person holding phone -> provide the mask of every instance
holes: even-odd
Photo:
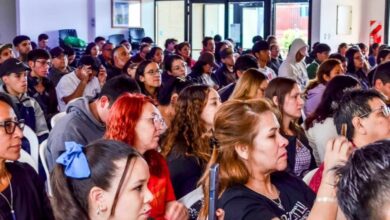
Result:
[[[267,101],[259,99],[246,100],[248,101],[231,100],[221,105],[214,118],[214,132],[219,145],[214,151],[208,167],[215,163],[219,163],[219,194],[218,207],[223,209],[225,213],[224,220],[283,219],[288,219],[292,216],[296,219],[336,219],[337,211],[337,205],[335,183],[335,175],[332,169],[335,165],[343,163],[348,157],[351,145],[346,138],[340,137],[328,143],[325,161],[325,167],[326,171],[317,197],[303,181],[295,176],[285,171],[287,167],[287,139],[280,134],[280,126],[276,117],[275,111]],[[200,182],[204,185],[205,203],[201,212],[200,219],[207,219],[208,209],[209,175],[207,171]]]
[[[95,58],[89,55],[81,58],[78,64],[78,68],[74,71],[70,73],[63,76],[57,85],[56,88],[57,97],[60,111],[65,111],[66,104],[76,98],[82,97],[86,97],[90,100],[97,97],[101,90],[101,85],[105,83],[106,77],[105,69],[101,68],[99,61]],[[96,76],[99,72],[99,77]]]

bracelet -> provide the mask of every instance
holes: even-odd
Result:
[[[316,200],[317,202],[330,203],[337,202],[337,199],[334,197],[317,197]]]

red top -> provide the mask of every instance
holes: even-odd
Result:
[[[157,152],[158,151],[148,152],[149,154],[153,152],[153,158],[157,164],[159,164],[161,169],[158,176],[152,173],[151,166],[149,166],[151,175],[148,183],[148,187],[151,192],[153,196],[153,199],[151,203],[152,208],[150,216],[156,220],[164,220],[166,205],[169,202],[176,200],[174,192],[170,178],[169,170],[166,162],[162,155]]]
[[[318,169],[314,175],[313,176],[309,184],[309,187],[317,194],[318,191],[322,180],[322,177],[324,169],[324,163],[321,163],[320,167]],[[355,145],[352,141],[353,149],[357,149],[356,145]]]

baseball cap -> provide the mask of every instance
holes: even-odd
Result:
[[[270,49],[269,45],[266,41],[262,40],[260,41],[258,41],[253,45],[252,50],[253,53],[256,53],[263,50],[268,50]]]
[[[0,54],[4,49],[11,48],[11,50],[13,46],[11,45],[13,44],[0,44]]]
[[[11,74],[12,73],[19,73],[28,70],[30,70],[30,68],[21,61],[15,58],[8,58],[0,67],[0,77]]]

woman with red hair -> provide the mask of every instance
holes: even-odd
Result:
[[[148,184],[148,186],[154,197],[151,203],[152,208],[150,216],[157,220],[180,220],[188,218],[187,210],[182,204],[177,202],[174,193],[167,164],[164,158],[156,151],[161,133],[166,129],[165,123],[160,113],[153,103],[152,99],[146,96],[139,94],[133,94],[127,93],[118,98],[110,110],[106,126],[105,138],[122,141],[134,147],[137,151],[143,155],[148,164],[151,175]]]

